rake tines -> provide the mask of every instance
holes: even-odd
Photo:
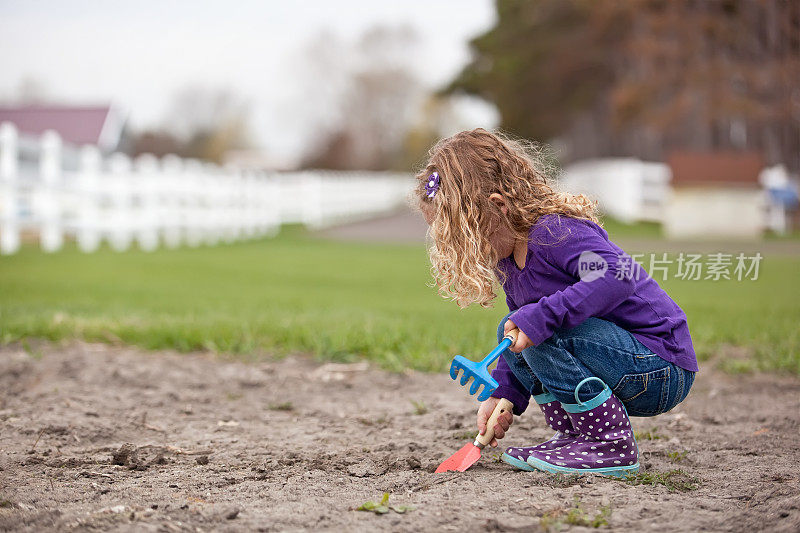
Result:
[[[488,371],[488,366],[492,364],[500,355],[500,354],[512,344],[516,336],[513,332],[504,338],[502,342],[494,349],[482,360],[478,362],[472,361],[458,354],[453,360],[450,367],[450,375],[453,380],[457,380],[459,372],[463,372],[460,380],[460,384],[465,387],[471,378],[473,381],[469,389],[470,396],[476,394],[483,385],[483,389],[477,397],[478,401],[483,401],[489,398],[494,391],[498,386],[497,381],[492,378]]]

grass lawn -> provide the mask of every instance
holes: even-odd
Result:
[[[460,310],[455,304],[442,300],[430,286],[426,253],[421,245],[376,245],[323,241],[292,230],[272,239],[208,248],[118,253],[105,250],[88,256],[72,249],[48,256],[31,247],[14,256],[0,258],[0,341],[6,343],[29,338],[61,339],[74,338],[130,343],[152,349],[207,350],[239,354],[248,357],[265,353],[311,352],[321,359],[349,361],[365,357],[391,369],[444,370],[454,354],[480,357],[493,346],[496,323],[504,312],[505,302],[499,298],[495,309]],[[688,314],[697,352],[705,358],[723,344],[741,345],[748,356],[724,363],[732,370],[765,369],[800,373],[800,257],[765,257],[758,281],[668,281],[662,284]]]
[[[655,222],[646,222],[626,223],[607,216],[603,218],[603,227],[613,238],[620,239],[627,238],[657,240],[663,238],[663,232],[660,224]]]

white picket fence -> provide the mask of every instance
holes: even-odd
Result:
[[[626,223],[641,221],[661,222],[670,189],[671,171],[665,163],[643,161],[631,158],[606,158],[579,161],[564,168],[559,180],[561,189],[569,192],[586,194],[597,201],[604,212]]]
[[[135,245],[148,252],[160,247],[196,246],[274,235],[284,223],[301,223],[314,228],[368,217],[395,209],[404,203],[413,184],[411,174],[376,172],[332,172],[312,171],[276,173],[228,168],[172,156],[158,159],[148,154],[132,160],[120,152],[104,158],[96,146],[71,147],[63,145],[57,133],[49,130],[39,139],[20,137],[13,123],[2,123],[0,127],[0,254],[12,254],[19,250],[24,235],[37,236],[42,249],[50,253],[61,249],[66,239],[74,239],[82,252],[94,252],[106,241],[114,250],[123,251]]]

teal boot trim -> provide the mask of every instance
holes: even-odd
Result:
[[[535,471],[536,469],[528,464],[524,460],[516,458],[506,453],[501,454],[501,459],[508,464],[518,469],[526,471]]]
[[[533,400],[538,404],[541,405],[559,400],[551,393],[545,392],[538,395],[533,396]]]
[[[590,377],[581,381],[575,388],[574,395],[576,402],[575,404],[562,403],[563,408],[569,413],[580,413],[592,410],[608,400],[611,397],[612,393],[608,386],[599,378],[595,377]],[[599,381],[604,387],[603,391],[587,402],[581,402],[578,393],[581,387],[589,381]]]
[[[527,462],[529,466],[542,471],[557,474],[597,474],[612,477],[617,477],[622,478],[634,475],[639,471],[639,463],[637,462],[633,465],[597,468],[571,468],[558,466],[538,459],[534,457],[528,457]]]

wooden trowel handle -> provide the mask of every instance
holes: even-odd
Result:
[[[503,338],[507,338],[512,341],[512,345],[515,343],[519,332],[520,332],[519,328],[516,328],[511,330],[503,336],[505,337]]]
[[[482,448],[489,444],[494,436],[494,427],[496,424],[499,417],[506,412],[513,412],[513,403],[502,397],[497,404],[488,421],[486,430],[483,435],[478,435],[475,440],[475,445]]]

